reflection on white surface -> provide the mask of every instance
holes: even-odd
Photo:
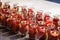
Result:
[[[7,1],[10,1],[11,6],[16,3],[20,6],[27,6],[27,8],[32,7],[34,7],[32,8],[36,11],[34,12],[41,10],[43,10],[45,12],[51,12],[52,13],[51,16],[54,15],[55,15],[59,14],[60,16],[60,4],[55,3],[47,1],[35,0],[2,0],[3,3]]]

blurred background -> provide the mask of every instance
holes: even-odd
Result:
[[[60,0],[47,0],[49,1],[56,2],[56,3],[60,3]]]

